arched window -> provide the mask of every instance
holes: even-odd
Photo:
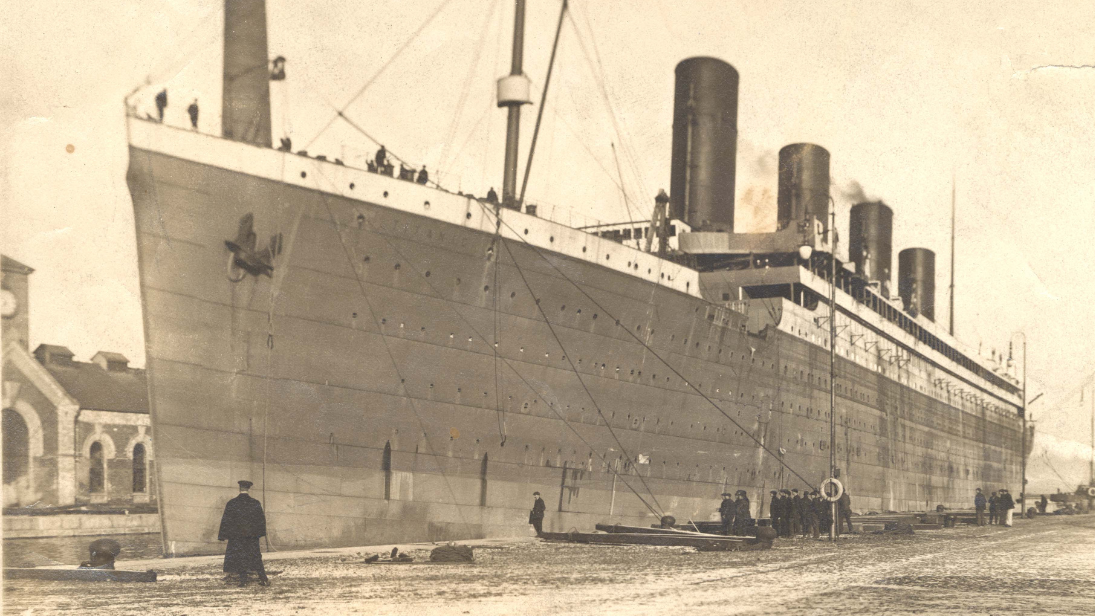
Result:
[[[89,491],[93,493],[103,492],[105,487],[105,475],[103,447],[99,440],[91,444],[89,455],[90,459],[89,472]]]
[[[389,440],[385,445],[382,460],[382,470],[384,474],[384,496],[385,500],[390,500],[391,496],[392,461],[392,449]]]
[[[132,491],[135,493],[144,493],[147,488],[147,467],[145,447],[143,444],[136,444],[133,449],[132,462]]]
[[[3,458],[3,484],[11,484],[27,474],[29,469],[29,428],[19,412],[9,408],[2,411],[2,436]]]

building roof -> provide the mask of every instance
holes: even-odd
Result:
[[[144,370],[125,367],[108,370],[96,363],[72,361],[72,352],[63,346],[41,345],[35,349],[35,355],[44,367],[79,405],[82,409],[137,413],[149,413],[146,375]],[[97,355],[119,356],[125,362],[124,355],[101,352]]]
[[[26,274],[30,274],[34,272],[34,269],[20,262],[5,255],[0,255],[0,271]]]

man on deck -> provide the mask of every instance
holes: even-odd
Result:
[[[239,577],[239,586],[246,586],[249,571],[257,571],[262,586],[270,585],[265,572],[260,550],[259,539],[266,535],[266,522],[261,503],[249,496],[248,491],[254,483],[246,480],[238,480],[240,493],[226,504],[219,529],[218,540],[228,542],[224,560],[223,571],[227,573],[237,573]]]

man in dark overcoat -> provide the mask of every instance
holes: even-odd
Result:
[[[253,484],[246,480],[238,481],[240,493],[226,504],[219,529],[218,540],[228,542],[223,567],[223,572],[239,574],[239,586],[246,586],[249,571],[257,571],[261,586],[269,585],[261,556],[259,539],[266,535],[266,523],[264,513],[260,502],[249,496],[248,492]]]
[[[538,537],[542,534],[542,524],[546,510],[546,504],[540,496],[540,492],[534,492],[534,504],[529,516],[529,523],[532,524]]]
[[[722,531],[724,535],[730,535],[735,516],[735,504],[731,497],[731,493],[722,493],[723,500],[719,509],[720,518],[722,523]]]
[[[785,489],[781,491],[780,499],[781,503],[781,510],[779,534],[780,537],[788,537],[792,535],[792,519],[795,515],[791,495],[789,490]]]
[[[792,495],[790,499],[789,511],[790,525],[791,523],[790,533],[791,537],[803,533],[803,499],[799,494],[799,490],[795,488],[790,491]]]
[[[846,487],[842,492],[838,502],[838,517],[836,523],[836,531],[839,535],[842,531],[842,527],[846,525],[847,533],[854,533],[851,518],[851,504],[850,495]]]
[[[737,536],[745,536],[747,532],[748,523],[751,519],[750,503],[745,490],[739,490],[737,499],[735,502],[735,517],[733,527],[733,534]]]
[[[777,534],[777,536],[781,536],[780,528],[781,526],[781,519],[784,514],[782,501],[777,490],[770,490],[770,523],[771,527]]]

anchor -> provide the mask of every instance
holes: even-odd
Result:
[[[253,230],[253,213],[248,213],[240,218],[236,240],[226,240],[225,244],[229,251],[227,267],[228,271],[228,279],[233,282],[239,282],[248,274],[256,276],[262,275],[272,277],[274,257],[280,254],[282,249],[282,233],[272,235],[266,248],[256,250],[256,241],[257,237]]]

